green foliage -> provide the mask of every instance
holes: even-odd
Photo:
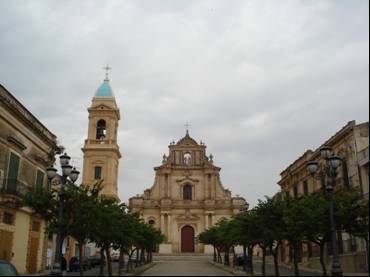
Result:
[[[127,253],[134,248],[144,249],[148,252],[152,252],[157,245],[163,242],[164,238],[160,231],[145,223],[135,214],[128,213],[126,205],[117,203],[117,201],[100,195],[102,184],[98,183],[91,187],[82,185],[78,186],[71,184],[66,185],[63,190],[57,189],[48,190],[44,189],[40,189],[29,192],[22,199],[23,205],[31,208],[48,222],[48,232],[55,233],[61,230],[64,237],[71,236],[77,240],[81,245],[89,241],[95,243],[106,250],[112,247],[116,249],[120,249]],[[61,202],[63,207],[63,216],[61,221],[58,220],[59,210]]]
[[[236,245],[242,245],[249,248],[258,245],[262,248],[270,247],[271,249],[278,247],[283,240],[287,241],[296,249],[299,244],[303,242],[312,242],[318,244],[322,249],[330,239],[329,206],[329,201],[327,195],[322,191],[295,199],[290,198],[284,199],[278,197],[259,200],[258,205],[250,211],[244,212],[232,219],[222,221],[204,232],[200,236],[200,242],[204,244],[212,245],[217,248]],[[369,217],[369,202],[358,191],[354,190],[349,191],[344,189],[334,192],[335,221],[337,229],[345,231],[357,237],[363,238],[368,241]]]

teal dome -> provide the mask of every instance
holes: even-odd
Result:
[[[95,97],[114,97],[114,95],[110,85],[109,86],[109,82],[105,80],[101,86],[98,89],[95,95]]]

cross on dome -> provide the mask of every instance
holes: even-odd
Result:
[[[104,81],[109,81],[109,70],[110,70],[113,68],[108,65],[110,64],[108,64],[104,67],[102,68],[107,72],[105,74],[106,76]]]

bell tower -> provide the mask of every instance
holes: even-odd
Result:
[[[120,149],[117,143],[117,134],[120,117],[120,112],[110,85],[108,74],[106,74],[106,78],[96,92],[91,105],[88,109],[89,117],[88,136],[82,149],[84,154],[83,173],[83,184],[92,185],[102,180],[103,189],[102,194],[106,196],[118,199],[118,176],[119,160],[121,157]],[[107,71],[110,69],[107,65],[106,69]]]

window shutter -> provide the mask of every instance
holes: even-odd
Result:
[[[45,175],[42,171],[38,170],[37,169],[36,185],[36,189],[38,190],[43,188],[44,186],[44,181]]]
[[[8,186],[7,190],[16,190],[16,186],[18,177],[19,165],[19,157],[13,153],[11,153],[9,162],[8,177],[8,183],[7,181]]]

